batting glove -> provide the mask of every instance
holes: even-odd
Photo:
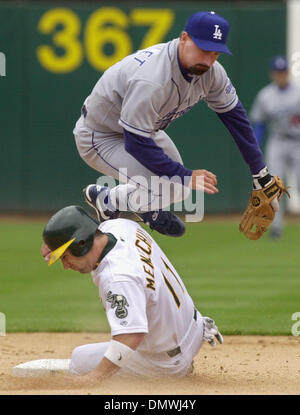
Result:
[[[203,339],[209,343],[212,347],[216,346],[215,337],[221,345],[223,342],[223,338],[216,325],[213,319],[212,319],[208,317],[203,317],[204,328]]]

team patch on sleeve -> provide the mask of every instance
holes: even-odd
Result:
[[[225,93],[226,95],[230,94],[234,95],[236,92],[236,91],[231,82],[229,80],[229,83],[227,85],[225,89]]]
[[[126,307],[129,307],[129,304],[125,296],[118,294],[113,294],[110,290],[107,295],[107,302],[111,303],[111,308],[116,308],[115,313],[116,317],[123,319],[128,316],[128,311]]]

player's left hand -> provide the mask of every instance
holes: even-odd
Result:
[[[258,190],[269,187],[273,180],[273,177],[269,172],[267,167],[264,167],[257,175],[253,175],[253,188],[254,190]],[[280,205],[279,207],[280,196],[279,194],[279,196],[273,199],[270,204],[275,212],[279,211]]]
[[[244,233],[246,237],[252,240],[257,240],[266,232],[273,221],[276,213],[279,209],[279,202],[285,192],[289,196],[289,194],[281,178],[277,176],[271,177],[271,181],[265,184],[264,183],[262,188],[253,190],[249,199],[247,208],[242,217],[239,227],[240,231]]]
[[[271,183],[273,179],[273,175],[272,177],[269,172],[267,167],[264,167],[257,175],[253,175],[253,189],[256,190],[260,190],[260,189],[268,187]],[[279,197],[275,197],[271,202],[270,204],[275,212],[279,211],[280,208],[279,203],[280,198]]]
[[[221,345],[223,342],[223,337],[219,331],[218,328],[215,323],[214,320],[209,317],[203,317],[203,322],[204,328],[203,335],[203,339],[209,343],[212,347],[216,346],[215,338]]]

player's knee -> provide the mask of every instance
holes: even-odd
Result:
[[[85,363],[86,359],[85,358],[85,346],[78,346],[73,350],[71,358],[70,367],[70,372],[73,374],[79,375],[87,373],[87,369]]]

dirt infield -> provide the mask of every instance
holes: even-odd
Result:
[[[107,380],[97,387],[74,387],[66,383],[65,379],[59,376],[43,378],[12,378],[12,369],[15,365],[26,361],[44,358],[69,358],[74,347],[84,344],[108,340],[110,336],[106,334],[83,333],[13,333],[0,338],[0,394],[4,395],[11,394],[26,395],[24,394],[63,395],[77,394],[84,395],[116,395],[125,394],[132,395],[193,394],[198,395],[209,394],[300,394],[300,338],[278,336],[274,337],[254,336],[225,336],[223,345],[212,348],[206,343],[195,360],[195,369],[193,374],[182,379],[166,378],[159,380],[129,380],[116,377]]]

